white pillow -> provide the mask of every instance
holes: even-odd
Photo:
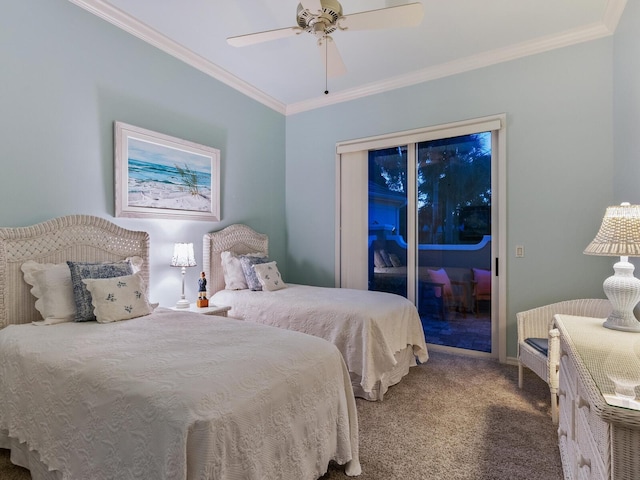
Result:
[[[288,286],[283,282],[275,261],[259,264],[254,264],[253,268],[261,285],[263,290],[270,291],[279,290]]]
[[[247,289],[248,287],[240,260],[240,256],[250,256],[261,257],[266,254],[259,253],[240,255],[230,251],[221,252],[221,263],[225,284],[225,289],[234,290],[238,290]]]
[[[41,315],[45,323],[57,323],[73,321],[76,311],[69,267],[66,263],[58,264],[43,264],[31,260],[22,264],[21,269],[24,275],[25,282],[32,286],[31,292],[36,298],[35,307]]]
[[[136,273],[132,275],[98,279],[83,279],[82,281],[91,295],[97,323],[107,323],[129,319],[150,314],[153,310],[146,297],[146,287],[140,274]]]
[[[390,259],[391,262],[393,267],[398,267],[402,266],[402,263],[399,258],[396,254],[393,253],[389,255]]]
[[[143,257],[137,256],[133,256],[131,257],[127,257],[125,260],[129,261],[131,265],[133,273],[136,273],[140,271],[143,265],[144,261]]]
[[[378,268],[382,268],[386,267],[386,264],[379,250],[374,250],[374,266]]]

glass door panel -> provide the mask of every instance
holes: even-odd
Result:
[[[409,285],[407,267],[407,207],[408,203],[407,188],[407,146],[369,151],[369,163],[368,167],[369,179],[368,223],[369,227],[368,246],[369,256],[369,290],[383,291],[408,297]]]
[[[428,342],[438,344],[486,352],[491,351],[491,132],[487,132],[418,143],[416,147],[417,189],[417,230],[418,234],[417,275],[418,286],[416,301]]]

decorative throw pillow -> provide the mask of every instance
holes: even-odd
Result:
[[[25,282],[32,286],[31,292],[36,298],[35,307],[41,315],[46,324],[53,323],[69,322],[74,320],[76,309],[73,294],[70,271],[66,263],[56,264],[43,264],[30,260],[21,265]]]
[[[94,310],[91,295],[82,280],[87,279],[113,278],[114,277],[131,275],[133,273],[130,261],[110,263],[98,263],[76,262],[67,261],[70,270],[74,299],[76,310],[74,321],[78,322],[95,320]]]
[[[482,269],[473,268],[473,278],[476,283],[476,292],[478,295],[487,294],[491,293],[491,271]]]
[[[255,291],[262,291],[262,286],[253,267],[254,265],[266,263],[270,262],[269,257],[241,256],[240,260],[245,277],[246,282],[249,289]]]
[[[438,270],[427,269],[431,282],[443,284],[443,287],[445,296],[450,297],[452,296],[452,289],[450,280],[447,273],[442,267]],[[440,298],[441,293],[436,290],[436,296]]]
[[[245,275],[240,262],[240,255],[230,251],[225,251],[221,253],[221,263],[225,284],[225,289],[234,290],[240,290],[248,288],[245,277]],[[254,256],[261,257],[266,255],[263,253],[256,253],[254,254],[248,254],[243,256]]]
[[[381,251],[380,249],[380,254],[384,263],[386,267],[391,267],[393,266],[390,256],[386,250],[382,249]]]
[[[98,279],[83,279],[82,281],[91,294],[95,317],[98,323],[107,323],[129,319],[150,314],[153,310],[146,297],[146,287],[142,278],[138,272],[132,275]]]
[[[380,252],[380,250],[375,250],[374,253],[374,266],[378,268],[382,268],[386,267],[386,264]]]
[[[281,275],[278,269],[275,261],[259,264],[252,265],[261,286],[263,290],[269,291],[273,291],[281,289],[287,286],[282,280]]]
[[[402,263],[399,258],[396,254],[393,253],[389,255],[390,259],[391,262],[393,267],[398,267],[402,266]]]
[[[144,260],[142,257],[138,256],[131,256],[133,257],[128,257],[124,260],[129,261],[130,265],[131,263],[132,272],[135,273],[139,272],[143,266]]]

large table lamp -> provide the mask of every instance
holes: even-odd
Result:
[[[181,267],[182,279],[182,284],[181,297],[175,307],[178,308],[189,308],[190,302],[185,297],[185,279],[186,267],[192,267],[197,265],[195,259],[194,251],[192,243],[175,243],[174,247],[174,251],[170,265],[174,267]]]
[[[595,238],[583,252],[588,255],[619,256],[621,260],[613,265],[615,274],[604,281],[603,288],[606,295],[613,307],[612,312],[603,324],[606,328],[631,332],[640,332],[640,323],[635,317],[633,310],[640,300],[640,280],[633,276],[634,266],[627,259],[631,256],[640,256],[640,205],[631,205],[627,202],[620,205],[608,207],[599,230]]]

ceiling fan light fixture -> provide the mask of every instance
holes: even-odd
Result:
[[[301,3],[297,6],[297,22],[298,26],[310,33],[317,35],[321,34],[324,35],[332,33],[337,28],[336,23],[343,15],[342,7],[338,1],[334,0],[321,0],[322,9],[318,12],[314,12],[307,8]]]

